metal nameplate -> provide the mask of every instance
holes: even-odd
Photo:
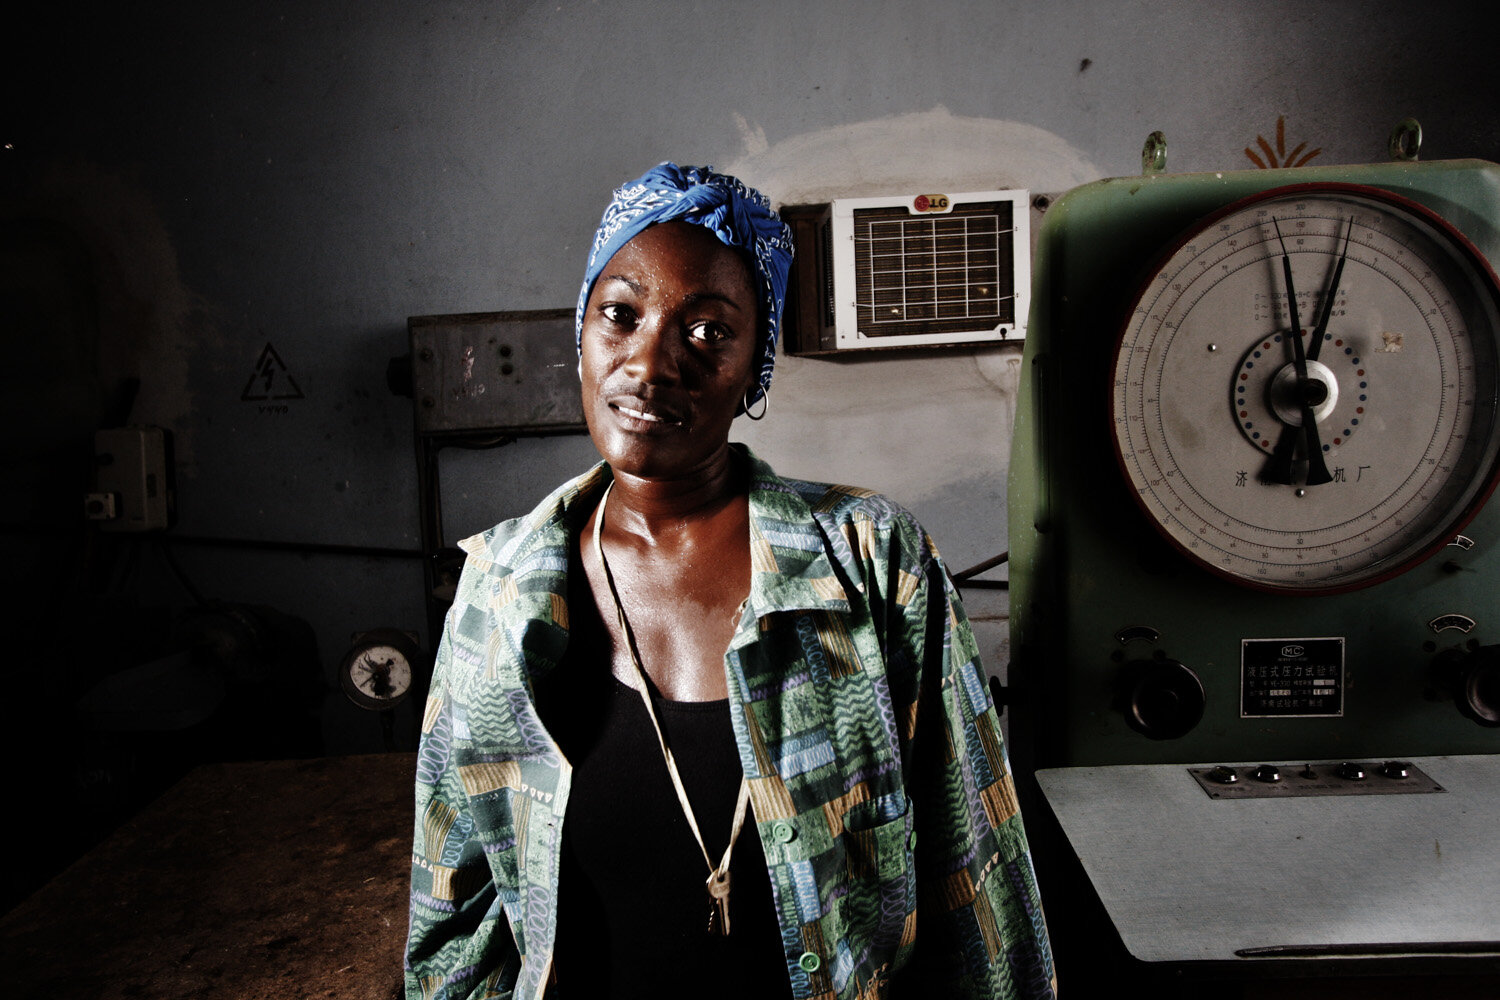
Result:
[[[1241,643],[1241,718],[1288,717],[1338,717],[1343,713],[1345,639],[1341,637],[1244,639]]]
[[[1218,800],[1334,796],[1421,794],[1445,792],[1444,788],[1412,763],[1399,761],[1345,762],[1207,766],[1189,768],[1188,773],[1210,797]],[[1269,780],[1273,770],[1277,780]],[[1234,781],[1226,780],[1232,774]]]

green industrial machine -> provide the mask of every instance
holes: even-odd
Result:
[[[1119,178],[1073,189],[1050,206],[1041,225],[1009,488],[1012,683],[1025,706],[1012,720],[1014,752],[1031,766],[1494,752],[1500,743],[1500,503],[1489,502],[1496,476],[1500,305],[1486,258],[1500,260],[1500,167],[1477,160]]]
[[[1064,997],[1116,996],[1139,989],[1159,997],[1496,996],[1500,985],[1500,585],[1500,293],[1489,261],[1500,261],[1500,166],[1482,161],[1420,162],[1120,178],[1077,187],[1047,207],[1035,247],[1032,303],[1010,470],[1010,741]]]

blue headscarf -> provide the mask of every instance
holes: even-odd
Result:
[[[586,304],[599,274],[618,250],[650,225],[678,219],[706,227],[726,246],[746,250],[754,264],[764,323],[760,333],[760,370],[757,383],[744,402],[748,407],[763,396],[770,385],[793,250],[791,231],[772,210],[767,197],[731,176],[717,173],[710,167],[680,166],[666,161],[616,190],[596,232],[576,310],[575,337],[581,354],[581,334]]]

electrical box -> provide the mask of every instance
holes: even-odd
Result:
[[[422,434],[459,434],[477,431],[532,433],[583,428],[584,424],[579,384],[573,309],[557,309],[409,317],[408,323],[412,352],[413,384],[417,431]]]
[[[173,498],[169,480],[170,439],[166,431],[156,427],[127,427],[101,430],[95,433],[95,492],[85,498],[85,517],[100,522],[101,530],[121,532],[145,532],[165,529],[171,524],[173,510]]]

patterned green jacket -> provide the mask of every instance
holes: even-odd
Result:
[[[967,620],[933,545],[909,513],[869,491],[782,480],[751,454],[751,592],[725,661],[733,725],[778,910],[793,996],[823,1000],[883,997],[1049,997],[1056,987],[1042,912],[999,731]],[[561,661],[568,639],[567,577],[570,532],[578,531],[609,478],[602,464],[554,493],[530,514],[463,542],[469,555],[438,653],[419,752],[406,986],[408,998],[542,997],[551,976],[561,835],[572,771],[537,718],[531,684]]]

